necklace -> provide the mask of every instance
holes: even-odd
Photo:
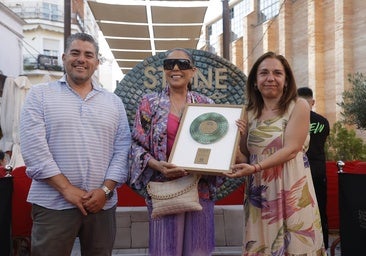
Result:
[[[173,108],[174,113],[179,117],[179,121],[181,119],[184,109],[185,105],[180,107],[177,107],[174,101],[171,100],[171,104]]]

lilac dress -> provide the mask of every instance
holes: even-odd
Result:
[[[213,200],[216,190],[224,181],[224,177],[212,176],[202,176],[198,186],[200,200],[203,210],[196,212],[188,212],[181,214],[173,215],[169,215],[155,219],[151,218],[152,205],[151,200],[147,195],[146,200],[150,218],[149,233],[149,255],[157,256],[206,255],[210,255],[214,249],[214,202]],[[132,143],[130,155],[130,186],[137,190],[145,190],[146,186],[149,181],[167,181],[168,179],[159,172],[149,168],[147,164],[150,158],[167,161],[168,157],[167,149],[168,141],[168,121],[170,109],[169,89],[168,87],[162,92],[145,95],[142,99],[136,114],[134,126],[132,133]],[[195,92],[187,92],[187,103],[214,103],[211,99]]]

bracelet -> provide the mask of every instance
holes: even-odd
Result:
[[[254,164],[252,165],[255,169],[254,173],[255,173],[259,170],[257,170],[257,166]]]
[[[259,162],[257,163],[259,167],[259,171],[263,170],[263,169],[260,163]]]

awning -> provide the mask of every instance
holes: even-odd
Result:
[[[127,1],[114,1],[113,3],[100,1],[96,1],[88,0],[88,4],[117,62],[123,73],[127,73],[131,69],[138,63],[145,59],[158,53],[173,48],[179,47],[196,49],[198,44],[205,16],[209,1],[159,1],[155,0]]]

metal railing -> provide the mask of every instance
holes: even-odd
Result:
[[[63,71],[63,66],[59,64],[58,58],[59,57],[40,54],[36,56],[36,57],[32,55],[25,55],[23,59],[23,67],[24,71],[39,70],[59,71]]]

